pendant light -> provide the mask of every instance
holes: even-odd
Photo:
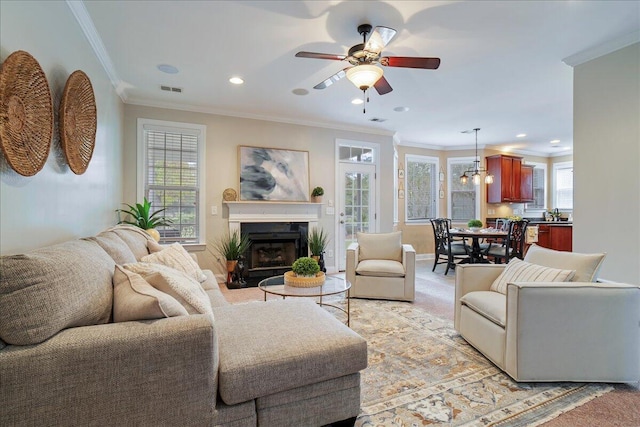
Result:
[[[471,174],[471,178],[475,186],[480,184],[482,180],[481,177],[482,172],[486,174],[484,180],[485,184],[492,184],[494,180],[494,176],[487,171],[486,168],[480,166],[480,161],[478,155],[478,144],[477,135],[480,128],[475,128],[472,130],[462,131],[462,133],[468,133],[475,132],[475,157],[474,164],[473,168],[467,169],[460,178],[460,182],[463,184],[467,184],[469,177],[467,173]]]

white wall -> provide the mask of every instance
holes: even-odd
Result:
[[[57,111],[64,86],[69,75],[77,69],[84,71],[92,82],[97,104],[98,124],[94,155],[84,175],[76,175],[69,169],[60,147],[57,126],[48,159],[42,170],[33,177],[24,177],[14,172],[0,153],[0,254],[12,254],[77,237],[92,235],[115,223],[115,211],[122,201],[122,136],[123,106],[89,44],[66,3],[61,1],[0,1],[0,60],[4,61],[15,50],[26,50],[39,62],[45,73],[52,93],[54,109]]]
[[[640,42],[630,46],[574,67],[574,212],[573,249],[577,252],[607,252],[608,254],[600,274],[602,278],[636,284],[640,284]]]
[[[198,254],[200,265],[222,275],[223,267],[213,252],[212,243],[228,229],[228,210],[222,202],[222,192],[229,187],[238,190],[239,184],[237,149],[239,145],[259,146],[277,148],[286,148],[309,151],[310,175],[310,187],[321,186],[325,189],[324,202],[336,199],[335,182],[335,142],[336,138],[379,143],[381,148],[381,177],[389,177],[378,180],[381,197],[379,217],[382,231],[391,231],[393,226],[393,146],[392,136],[360,133],[324,128],[183,111],[132,105],[126,104],[124,134],[125,141],[124,163],[125,202],[136,201],[136,126],[138,118],[144,118],[206,125],[206,156],[205,160],[206,174],[205,184],[206,202],[206,252]],[[332,235],[331,245],[336,244],[334,236],[337,216],[323,213],[320,225]],[[335,267],[335,258],[326,258],[327,268]],[[210,215],[210,206],[217,206],[218,216]]]

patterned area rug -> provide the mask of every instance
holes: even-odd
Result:
[[[464,341],[454,330],[452,322],[432,316],[408,303],[360,300],[352,299],[351,304],[351,327],[367,340],[369,348],[369,366],[362,374],[362,411],[355,426],[422,426],[435,425],[458,426],[536,426],[613,389],[605,384],[553,383],[516,383]]]

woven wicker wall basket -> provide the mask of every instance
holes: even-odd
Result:
[[[61,145],[71,170],[79,175],[85,172],[93,155],[97,125],[97,115],[96,104],[93,90],[90,80],[84,72],[77,70],[70,75],[66,83],[59,109],[59,126]]]
[[[11,167],[19,174],[25,176],[32,176],[42,169],[48,156],[52,139],[54,124],[54,118],[51,94],[45,74],[37,61],[28,53],[24,51],[17,51],[8,56],[2,65],[0,76],[0,143],[4,156]]]

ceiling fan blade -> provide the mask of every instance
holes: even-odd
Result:
[[[415,68],[428,69],[437,69],[440,64],[440,58],[414,57],[382,57],[379,61],[381,65],[395,67]]]
[[[318,59],[339,60],[343,60],[347,57],[345,55],[341,55],[321,53],[301,51],[301,52],[296,53],[295,57],[308,58]]]
[[[379,94],[382,95],[386,94],[392,91],[393,89],[383,75],[374,85],[374,87]]]
[[[315,88],[313,89],[324,89],[343,78],[346,76],[346,70],[350,67],[348,67],[344,69],[339,71],[322,82],[313,87]]]
[[[363,49],[368,52],[374,53],[378,55],[382,52],[383,48],[390,42],[397,32],[396,30],[388,27],[378,26],[374,28],[374,29],[366,43]]]

